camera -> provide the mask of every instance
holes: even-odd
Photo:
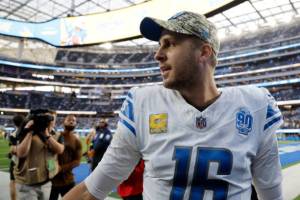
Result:
[[[22,124],[18,130],[17,131],[17,140],[23,140],[28,132],[33,131],[33,135],[37,135],[40,136],[41,139],[44,140],[44,132],[46,129],[50,124],[50,122],[54,120],[54,117],[48,113],[52,112],[48,109],[31,109],[29,113],[25,118]],[[29,129],[25,128],[26,124],[31,120],[33,120],[34,123]]]

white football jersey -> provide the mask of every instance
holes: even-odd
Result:
[[[251,196],[251,182],[255,184],[257,191],[262,199],[281,199],[281,172],[275,132],[282,122],[282,116],[273,98],[266,89],[249,86],[227,88],[221,89],[222,93],[219,98],[202,112],[187,103],[180,93],[174,90],[166,89],[162,85],[142,88],[135,88],[130,90],[121,110],[117,131],[109,148],[103,159],[91,176],[87,178],[85,182],[89,191],[96,197],[102,198],[117,184],[128,177],[131,171],[141,158],[145,161],[144,182],[144,190],[143,195],[145,200],[236,200],[248,200]]]

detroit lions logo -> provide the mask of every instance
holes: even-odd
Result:
[[[253,118],[249,111],[245,108],[240,108],[236,115],[236,127],[240,134],[247,135],[248,135],[249,132],[251,132],[253,123]]]

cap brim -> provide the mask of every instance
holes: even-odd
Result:
[[[167,22],[165,22],[165,21],[152,18],[148,17],[145,17],[141,22],[140,27],[140,31],[143,36],[148,39],[154,41],[159,41],[163,27],[162,25]]]
[[[166,21],[158,19],[147,17],[143,19],[140,25],[140,31],[143,36],[148,39],[154,41],[159,41],[162,31],[165,30],[173,31],[174,32],[183,34],[192,35],[190,32],[185,30],[181,27],[177,25],[177,24],[170,21]]]

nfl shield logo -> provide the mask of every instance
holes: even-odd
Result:
[[[201,116],[200,117],[196,117],[196,127],[200,129],[202,129],[206,127],[207,121],[206,123],[206,118],[205,118]]]

